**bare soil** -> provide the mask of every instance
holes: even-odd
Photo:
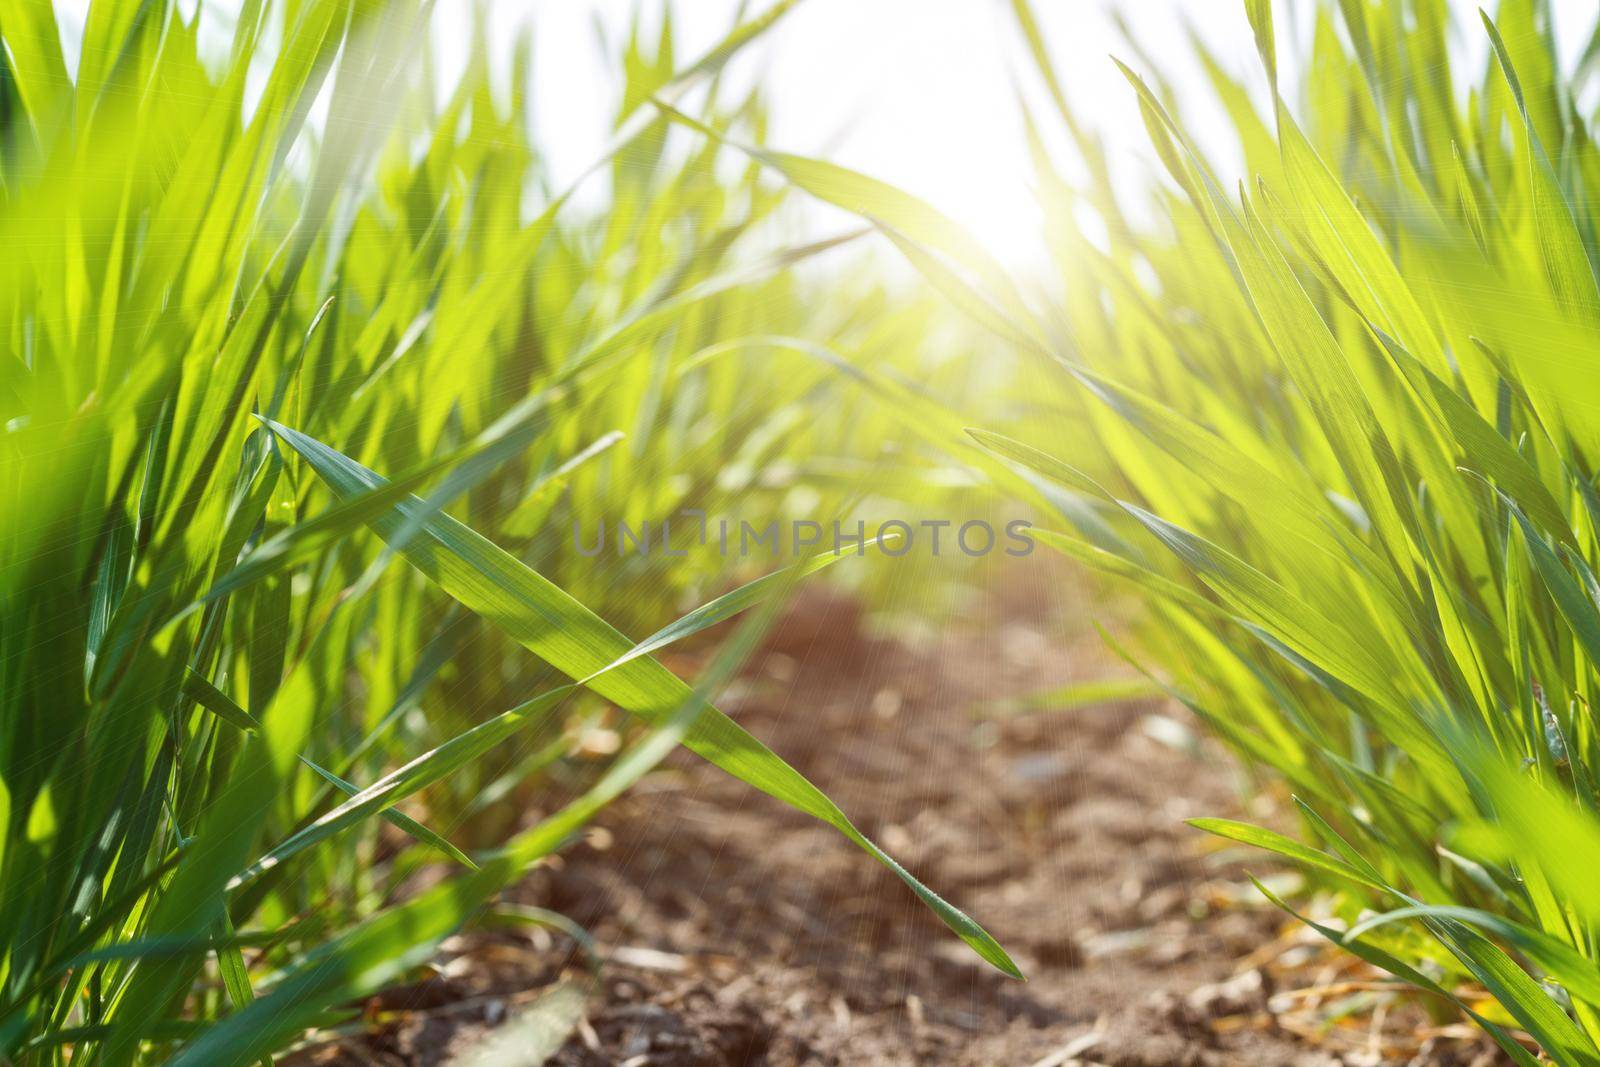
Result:
[[[606,961],[583,1024],[551,1062],[562,1067],[834,1067],[1019,1064],[1023,1067],[1335,1067],[1389,1063],[1483,1067],[1504,1062],[1456,1019],[1430,1017],[1342,957],[1319,948],[1253,891],[1243,871],[1284,879],[1261,854],[1223,849],[1182,821],[1198,814],[1242,817],[1236,768],[1198,739],[1179,711],[1149,702],[1011,716],[988,714],[1005,699],[1118,669],[1091,632],[1046,621],[940,620],[941,638],[924,641],[870,639],[853,602],[824,594],[801,603],[723,707],[837,800],[866,834],[994,933],[1030,978],[1017,983],[986,967],[892,876],[827,829],[687,756],[675,759],[605,814],[583,841],[525,880],[511,899],[564,914],[593,933]],[[578,965],[572,941],[540,932],[472,932],[452,940],[429,979],[373,1000],[366,1031],[322,1042],[299,1055],[298,1062],[419,1064],[445,1061]]]

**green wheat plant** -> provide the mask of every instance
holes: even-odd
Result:
[[[1044,496],[1056,519],[1039,539],[1142,595],[1148,612],[1129,640],[1162,685],[1252,765],[1289,785],[1301,816],[1302,839],[1225,820],[1197,820],[1198,827],[1293,859],[1336,893],[1333,915],[1304,919],[1330,940],[1482,1025],[1517,1063],[1534,1063],[1527,1042],[1561,1065],[1600,1064],[1600,725],[1600,282],[1600,153],[1593,138],[1597,32],[1572,70],[1562,68],[1547,3],[1509,0],[1467,25],[1441,0],[1308,4],[1305,43],[1288,46],[1268,0],[1243,5],[1261,63],[1243,78],[1193,36],[1199,63],[1237,140],[1243,164],[1209,155],[1186,131],[1183,100],[1159,69],[1126,73],[1162,171],[1143,182],[1117,181],[1090,114],[1074,111],[1027,0],[1012,5],[1044,91],[1025,106],[1053,272],[1021,282],[933,209],[857,173],[752,147],[751,154],[812,194],[865,216],[944,294],[1009,348],[1029,353],[1053,380],[945,447],[998,461]],[[1453,38],[1479,41],[1487,60],[1470,68]],[[1051,155],[1058,133],[1075,148],[1070,166]],[[950,409],[926,420],[944,435]]]
[[[654,40],[635,29],[616,49],[625,81],[612,144],[583,179],[607,188],[603,208],[581,207],[546,174],[525,98],[531,49],[525,36],[509,47],[510,79],[496,78],[480,29],[464,73],[442,81],[428,34],[432,5],[405,0],[247,0],[231,12],[144,0],[93,0],[71,63],[51,4],[0,2],[0,872],[0,1053],[14,1063],[252,1063],[353,1015],[346,1004],[398,981],[677,744],[830,825],[893,871],[989,963],[1017,972],[995,941],[870,843],[822,793],[709,703],[789,584],[830,558],[734,587],[717,561],[591,560],[565,538],[573,521],[659,519],[683,507],[775,512],[796,487],[844,500],[877,466],[826,463],[853,455],[862,391],[834,363],[885,349],[911,323],[863,286],[857,300],[809,300],[791,268],[858,235],[786,245],[782,187],[748,159],[722,166],[723,147],[674,131],[647,100],[684,100],[756,142],[766,122],[760,96],[727,97],[721,67],[793,6],[778,2],[691,60],[675,56],[670,18]],[[572,745],[571,724],[616,707],[640,724],[622,754],[552,815],[529,827],[514,816]],[[691,686],[652,655],[760,602],[761,608]],[[573,1025],[583,999],[566,984],[537,1016]],[[790,452],[815,460],[776,480],[759,476]],[[412,893],[408,876],[429,863],[453,872]],[[710,589],[723,595],[673,623]]]
[[[1059,332],[1035,336],[1093,401],[1080,408],[1097,446],[1054,461],[1012,436],[979,436],[989,449],[1092,500],[1116,532],[1114,541],[1064,529],[1057,546],[1151,593],[1144,646],[1170,668],[1170,690],[1249,759],[1284,779],[1296,795],[1308,841],[1218,819],[1196,825],[1298,860],[1342,891],[1336,928],[1314,921],[1317,930],[1391,974],[1467,1011],[1519,1062],[1531,1062],[1512,1025],[1560,1064],[1600,1063],[1600,952],[1593,901],[1599,832],[1594,701],[1600,659],[1595,410],[1600,388],[1593,193],[1600,166],[1579,102],[1590,68],[1563,76],[1545,4],[1511,1],[1474,28],[1490,45],[1486,67],[1465,77],[1449,48],[1444,3],[1367,4],[1318,5],[1294,107],[1279,77],[1271,5],[1246,5],[1263,66],[1256,86],[1231,80],[1215,57],[1201,56],[1245,152],[1248,180],[1233,187],[1185,133],[1170,87],[1128,75],[1169,183],[1158,190],[1164,229],[1132,223],[1103,169],[1076,191],[1054,180],[1044,201],[1068,298],[1057,305]],[[1462,982],[1483,987],[1498,1006],[1489,1017],[1459,996]],[[1078,225],[1080,208],[1098,215],[1111,237],[1098,248]],[[1017,8],[1051,90],[1057,89],[1028,10]]]

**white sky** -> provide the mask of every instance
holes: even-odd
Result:
[[[915,192],[965,224],[1003,256],[1029,253],[1040,227],[1029,185],[1030,168],[1015,94],[1018,83],[1033,90],[1032,71],[1006,0],[805,0],[730,69],[741,81],[762,78],[772,119],[770,140],[774,147],[830,159]],[[571,175],[602,149],[608,128],[595,110],[614,100],[611,74],[593,47],[595,17],[621,34],[635,6],[634,0],[503,0],[497,16],[531,18],[536,28],[535,108],[557,172]],[[1113,134],[1113,151],[1144,157],[1144,133],[1131,93],[1107,53],[1126,54],[1104,4],[1090,0],[1037,0],[1036,9],[1074,102],[1093,110],[1092,122]],[[737,0],[681,0],[674,7],[679,60],[693,57],[727,31]],[[1177,0],[1129,0],[1141,13],[1138,30],[1156,54],[1189,68]],[[1201,0],[1186,6],[1231,16],[1213,20],[1242,62],[1256,62],[1242,5],[1223,0]]]

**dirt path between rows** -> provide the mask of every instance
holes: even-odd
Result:
[[[1182,822],[1193,815],[1241,815],[1235,771],[1168,708],[1149,702],[986,719],[972,709],[1116,669],[1091,631],[1039,622],[967,626],[925,643],[868,639],[849,600],[809,597],[722,706],[836,799],[863,831],[993,932],[1031,978],[1024,985],[984,966],[892,877],[830,831],[689,757],[677,758],[606,813],[585,839],[516,889],[513,900],[560,912],[591,931],[608,960],[582,1026],[551,1062],[566,1067],[923,1067],[938,1064],[1044,1067],[1325,1067],[1399,1063],[1484,1067],[1502,1062],[1461,1025],[1399,1005],[1343,960],[1315,947],[1261,901],[1242,873],[1273,874],[1262,855],[1221,849]],[[549,985],[577,956],[570,941],[538,932],[466,935],[451,942],[434,978],[373,1002],[374,1031],[309,1050],[303,1062],[439,1063]]]

